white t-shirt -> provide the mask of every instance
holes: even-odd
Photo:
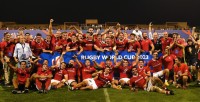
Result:
[[[19,60],[22,60],[21,56],[22,58],[22,54],[23,54],[27,55],[25,56],[27,60],[31,55],[32,57],[32,52],[30,47],[28,43],[20,44],[22,43],[17,43],[15,47],[13,57],[17,57]]]
[[[136,36],[140,36],[142,39],[142,32],[139,30],[135,31],[137,30],[133,30],[132,33],[136,34]]]

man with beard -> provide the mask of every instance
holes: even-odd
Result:
[[[148,40],[147,34],[148,33],[144,32],[143,32],[142,36],[143,34],[143,38],[140,42],[141,46],[141,52],[149,52],[151,55],[154,50],[154,46],[151,40],[149,38]],[[151,49],[150,51],[150,47],[151,45]]]
[[[18,68],[14,66],[10,63],[10,59],[9,58],[5,58],[6,62],[7,62],[9,67],[13,69],[17,75],[17,78],[13,78],[13,82],[14,90],[11,92],[14,94],[18,93],[19,89],[19,86],[24,86],[21,90],[21,94],[23,90],[25,93],[28,93],[29,89],[28,88],[30,84],[29,77],[30,79],[30,72],[32,68],[32,67],[27,68],[26,65],[26,61],[21,61],[20,63],[20,67]]]

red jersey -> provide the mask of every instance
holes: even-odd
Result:
[[[138,67],[137,70],[140,75],[141,75],[145,74],[144,75],[148,74],[146,73],[150,71],[149,67],[145,67],[147,66],[143,67],[142,68]]]
[[[111,42],[110,44],[103,43],[102,46],[102,48],[108,50],[108,51],[112,51],[114,46]]]
[[[127,49],[128,40],[124,39],[122,41],[118,40],[116,40],[116,49],[120,51],[123,51]]]
[[[97,40],[94,42],[97,47],[101,48],[103,43],[102,41],[98,40]]]
[[[187,64],[183,63],[180,63],[182,64],[178,67],[177,65],[174,65],[174,71],[175,75],[182,74],[186,72],[188,72],[188,77],[190,75]]]
[[[94,42],[91,40],[85,40],[87,39],[83,40],[83,44],[82,42],[83,45],[82,46],[85,52],[86,51],[92,51],[93,49]]]
[[[43,65],[39,63],[36,64],[37,68],[37,73],[38,71],[38,70],[42,70]]]
[[[73,34],[77,34],[73,31],[71,32],[69,32],[68,35],[70,38]]]
[[[163,62],[164,68],[167,69],[172,70],[174,63],[175,58],[176,60],[176,56],[173,54],[171,54],[169,55],[162,60]],[[160,57],[163,58],[163,56]]]
[[[129,70],[130,71],[131,70],[131,66],[127,66],[127,67],[120,66],[119,68],[120,74],[120,79],[123,78],[128,78],[127,74]]]
[[[101,75],[100,73],[97,79],[94,79],[95,82],[98,87],[98,88],[103,87],[109,80],[111,83],[112,79],[112,75],[110,74],[106,75],[105,76],[103,72]]]
[[[140,43],[141,45],[141,49],[147,52],[149,52],[150,49],[149,48],[151,44],[153,44],[151,40],[149,39],[143,39],[143,41],[142,39]]]
[[[200,60],[200,50],[198,53],[198,60]]]
[[[146,84],[145,75],[141,75],[140,74],[132,76],[131,80],[130,78],[130,84],[128,85],[132,87],[132,85],[134,85],[139,88],[144,89],[144,85]]]
[[[34,55],[39,56],[43,51],[44,48],[45,50],[45,46],[46,46],[44,42],[42,41],[39,43],[35,41],[32,41],[31,46],[32,50],[34,54]]]
[[[47,50],[52,50],[52,47],[50,42],[45,41],[43,42],[44,44],[44,49]]]
[[[112,61],[110,65],[107,66],[112,69],[110,69],[111,73],[112,73],[114,69],[114,68]],[[106,64],[105,62],[101,62],[100,65],[101,65],[103,69],[105,69],[107,65]]]
[[[52,74],[51,70],[47,69],[46,71],[40,70],[38,68],[37,74],[40,75],[45,76],[52,75]],[[43,81],[46,80],[47,80],[47,78],[43,78],[45,79],[38,79]]]
[[[68,45],[70,48],[71,49],[76,48],[78,50],[79,43],[77,42],[69,42]]]
[[[15,44],[13,42],[9,42],[3,41],[2,43],[1,41],[1,45],[0,43],[1,47],[0,50],[3,51],[4,55],[10,58],[13,57],[14,50],[15,48]]]
[[[59,49],[56,51],[61,52],[66,51],[66,48],[68,43],[66,39],[61,39],[60,41],[59,39],[58,46],[62,46],[62,49]]]
[[[52,34],[51,39],[52,49],[51,47],[52,51],[55,51],[56,44],[57,46],[60,39],[58,39],[53,35]]]
[[[159,39],[161,40],[162,48],[162,52],[164,53],[166,46],[170,46],[171,41],[172,43],[172,38],[169,37],[165,39],[166,38],[163,38]]]
[[[71,80],[69,79],[75,80],[76,74],[76,68],[66,68],[66,70],[68,74],[68,79]]]
[[[54,79],[60,81],[64,78],[65,75],[67,75],[67,71],[64,69],[60,69],[62,70],[58,70],[55,74]]]
[[[28,77],[29,79],[30,75],[30,68],[23,69],[21,68],[17,68],[17,70],[15,71],[17,75],[18,82],[21,84],[25,84],[25,83]]]
[[[92,73],[93,73],[97,70],[95,68],[90,66],[89,68],[88,68],[84,66],[85,67],[81,68],[82,80],[90,78],[92,78]]]
[[[162,70],[162,60],[161,59],[155,60],[154,61],[153,59],[149,61],[147,65],[149,68],[152,68],[151,72],[153,72],[151,73],[157,72]]]
[[[140,43],[137,41],[129,43],[128,48],[129,49],[134,52],[136,52],[138,48],[141,48]]]
[[[175,44],[172,48],[171,53],[177,56],[177,57],[181,57],[182,59],[183,55],[183,51],[184,49],[176,45]],[[177,42],[178,44],[183,46],[184,44],[184,43],[183,39],[177,39]],[[173,43],[173,42],[172,41],[172,43]]]

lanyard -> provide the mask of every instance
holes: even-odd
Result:
[[[21,44],[21,45],[23,49],[23,54],[24,52],[25,44]],[[24,45],[24,46],[23,47],[23,45]]]

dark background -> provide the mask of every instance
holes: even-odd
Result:
[[[34,24],[43,23],[48,23],[50,18],[53,18],[55,21],[55,23],[62,23],[66,21],[71,22],[75,22],[84,23],[86,19],[90,19],[94,18],[99,20],[99,23],[111,22],[117,21],[123,24],[132,24],[143,23],[147,24],[152,21],[155,25],[156,24],[164,23],[168,21],[177,21],[188,22],[190,26],[196,25],[200,26],[200,0],[0,0],[0,21],[14,21],[18,23],[36,23]]]

